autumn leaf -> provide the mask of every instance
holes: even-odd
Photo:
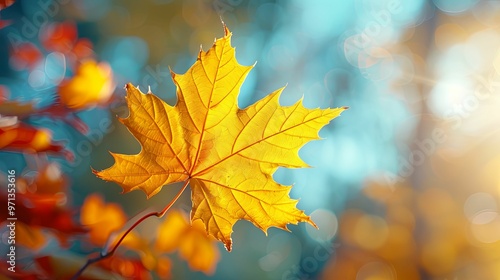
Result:
[[[17,120],[17,117],[6,117],[0,116],[0,150],[6,150],[31,153],[38,153],[45,152],[56,153],[64,155],[67,159],[72,160],[74,156],[71,152],[65,149],[61,142],[52,140],[52,132],[46,129],[35,127]]]
[[[12,5],[16,1],[12,0],[0,0],[0,10],[2,10]]]
[[[24,42],[11,49],[10,59],[9,61],[12,67],[16,70],[23,70],[27,68],[32,71],[43,57],[42,53],[37,46],[32,43],[28,42]]]
[[[89,229],[90,240],[93,244],[101,246],[105,245],[112,233],[119,230],[124,226],[128,219],[121,207],[115,203],[105,203],[99,195],[93,194],[86,198],[81,208],[80,219],[81,224],[85,226]],[[123,242],[124,245],[130,248],[138,248],[142,243],[139,237],[135,233],[130,233],[125,238]]]
[[[12,24],[12,21],[10,20],[4,20],[0,19],[0,29],[2,29]]]
[[[45,49],[51,52],[55,52],[54,51],[68,54],[72,50],[74,45],[78,38],[78,32],[76,26],[73,22],[68,21],[59,23],[58,22],[42,25],[40,32],[40,40]]]
[[[158,256],[156,260],[156,266],[155,270],[158,275],[161,279],[170,279],[171,277],[172,264],[170,259],[168,257],[162,256]]]
[[[80,110],[89,108],[103,103],[109,100],[115,87],[112,77],[112,71],[110,66],[105,62],[98,63],[92,60],[87,60],[78,66],[75,76],[64,81],[58,89],[58,93],[61,103],[67,107],[74,110]]]
[[[43,165],[39,167],[39,170],[33,181],[32,186],[35,190],[37,194],[44,194],[57,196],[62,194],[65,202],[67,198],[66,191],[67,193],[68,178],[64,175],[62,170],[58,163],[54,162],[43,164]]]
[[[168,253],[178,250],[180,256],[187,261],[190,267],[194,270],[202,271],[206,274],[212,274],[215,270],[216,264],[220,258],[218,249],[214,243],[213,237],[207,235],[205,228],[201,220],[195,220],[191,226],[188,220],[182,212],[173,210],[165,219],[159,228],[155,246],[156,251]]]
[[[63,22],[56,22],[45,24],[40,28],[40,41],[45,50],[52,52],[54,51],[63,53],[66,57],[68,64],[72,65],[77,61],[82,61],[90,58],[94,55],[92,42],[88,39],[78,37],[78,31],[74,22],[70,21]]]
[[[331,120],[339,115],[346,108],[326,109],[306,109],[301,100],[291,106],[280,106],[279,101],[283,88],[279,89],[247,108],[241,110],[237,105],[239,89],[253,66],[241,66],[235,58],[235,50],[230,44],[231,34],[225,26],[225,36],[217,40],[207,52],[201,50],[194,65],[183,75],[170,73],[177,88],[178,103],[173,107],[152,94],[144,94],[130,83],[126,85],[129,116],[121,120],[143,147],[138,155],[112,154],[115,160],[114,166],[96,173],[100,178],[120,184],[126,193],[140,188],[150,197],[158,193],[164,185],[184,181],[190,183],[193,206],[191,213],[191,221],[202,220],[208,233],[224,243],[227,249],[231,250],[231,236],[233,225],[240,219],[248,220],[265,232],[272,226],[287,230],[287,224],[306,222],[314,225],[311,219],[296,207],[297,201],[289,197],[291,186],[284,186],[274,181],[272,176],[278,167],[299,168],[309,166],[299,158],[298,150],[309,141],[319,139],[318,131]]]

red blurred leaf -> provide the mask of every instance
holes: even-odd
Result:
[[[52,134],[49,130],[32,126],[24,123],[19,122],[14,125],[1,127],[0,128],[0,149],[22,152],[34,153],[47,152],[59,153],[71,158],[67,151],[65,151],[63,145],[52,140]]]
[[[35,230],[43,228],[51,229],[63,245],[67,245],[68,238],[74,235],[87,232],[88,231],[72,219],[76,211],[66,206],[67,198],[65,192],[67,181],[61,174],[57,165],[49,164],[41,168],[41,172],[34,178],[32,185],[28,183],[24,177],[18,178],[17,184],[16,205],[16,215],[19,223],[23,223]],[[1,204],[7,205],[7,195],[2,193],[0,198]],[[7,210],[0,212],[0,220],[4,222],[7,218]]]
[[[35,262],[40,269],[47,275],[49,275],[51,279],[70,280],[75,272],[77,271],[85,260],[77,256],[67,254],[63,255],[55,255],[39,257],[35,259]],[[82,280],[110,279],[115,279],[113,275],[104,270],[94,266],[90,268],[85,272],[77,279]]]
[[[85,38],[80,38],[82,39],[78,39],[78,40],[75,44],[72,51],[73,54],[76,58],[76,60],[83,60],[92,57],[94,53],[93,49],[93,45],[91,41]]]
[[[10,91],[9,91],[8,87],[4,86],[5,85],[0,85],[0,103],[8,99],[10,95]]]
[[[73,217],[76,211],[60,205],[66,199],[61,195],[40,195],[28,193],[24,194],[18,193],[16,196],[16,213],[18,221],[22,222],[33,227],[40,227],[53,229],[61,242],[66,245],[67,239],[73,235],[86,232],[86,230],[81,226],[75,223]],[[7,195],[3,192],[1,200],[3,205],[7,205]],[[7,217],[6,211],[3,211],[0,215],[0,220],[5,221]]]
[[[69,53],[73,48],[78,36],[76,27],[74,23],[70,22],[62,22],[60,23],[53,23],[47,24],[42,27],[40,31],[40,41],[42,45],[46,50],[51,51],[55,51],[63,53]]]
[[[12,5],[13,3],[14,5],[15,0],[0,0],[0,10],[2,10]]]
[[[113,272],[117,273],[125,278],[129,279],[140,280],[147,280],[152,279],[151,275],[149,271],[143,264],[140,260],[132,259],[128,259],[115,256],[107,259],[99,263],[99,266]]]
[[[29,42],[25,42],[16,47],[11,50],[11,55],[10,62],[13,69],[19,70],[23,70],[27,68],[31,70],[35,67],[38,62],[43,58],[41,51],[33,44]]]
[[[11,23],[12,25],[12,21],[10,20],[0,20],[0,29],[4,28],[10,25]]]

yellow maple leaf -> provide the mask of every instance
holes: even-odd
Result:
[[[207,52],[201,50],[195,64],[183,75],[170,73],[177,88],[177,105],[171,106],[152,94],[144,94],[130,83],[126,85],[129,116],[121,120],[143,147],[138,155],[111,154],[115,160],[114,166],[96,173],[100,178],[120,184],[125,192],[141,188],[149,197],[156,194],[165,185],[182,181],[190,183],[193,206],[191,213],[191,221],[202,220],[208,233],[224,243],[230,252],[232,227],[240,219],[248,220],[265,232],[272,226],[287,230],[287,225],[302,222],[314,224],[304,212],[296,208],[297,201],[288,197],[291,187],[281,185],[273,180],[272,175],[279,166],[293,168],[308,167],[298,156],[298,151],[307,141],[319,139],[318,131],[346,108],[326,109],[306,109],[300,101],[291,106],[280,106],[279,99],[283,87],[245,109],[237,108],[237,97],[241,86],[252,67],[239,65],[235,57],[235,50],[230,44],[231,32],[225,27],[225,36],[217,40]]]

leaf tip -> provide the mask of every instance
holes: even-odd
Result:
[[[319,230],[319,228],[310,217],[311,216],[307,216],[307,221],[305,221],[316,229]]]
[[[172,79],[175,79],[176,73],[172,70],[170,66],[168,66],[169,71]]]
[[[305,96],[303,93],[298,101],[300,105],[303,105],[303,103]]]
[[[126,83],[124,89],[128,91],[127,92],[135,87],[133,85],[132,83]]]
[[[137,185],[125,191],[128,192],[139,189],[143,191],[145,193],[146,197],[148,200],[152,197],[159,193],[163,186],[156,188],[152,190],[142,185]]]
[[[231,252],[232,248],[232,242],[231,237],[230,239],[225,242],[224,241],[224,246],[227,251],[230,252]]]
[[[315,228],[315,229],[319,229],[318,225],[316,225],[316,224],[311,218],[311,216],[303,215],[305,216],[304,220],[301,221],[304,222],[305,222],[309,224]]]
[[[89,168],[91,168],[91,172],[96,176],[100,178],[99,171],[98,171],[92,167]]]
[[[348,106],[345,106],[341,107],[342,109],[347,110],[351,107]]]
[[[200,46],[200,47],[198,55],[197,60],[201,60],[201,59],[203,52],[203,48],[201,43]]]
[[[224,33],[224,37],[228,37],[231,36],[231,33],[224,21],[221,18],[221,21],[223,25]]]

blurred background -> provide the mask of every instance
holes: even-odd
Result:
[[[122,195],[120,187],[94,177],[90,167],[100,170],[114,163],[108,151],[136,154],[141,147],[115,116],[127,116],[123,87],[127,81],[151,91],[172,105],[177,101],[168,68],[183,74],[195,60],[201,44],[205,51],[223,34],[221,18],[233,33],[232,39],[238,61],[245,66],[258,62],[243,85],[239,99],[240,109],[287,84],[280,103],[288,106],[303,96],[306,107],[351,107],[319,133],[325,139],[307,144],[300,152],[302,159],[315,168],[298,170],[279,169],[273,177],[282,184],[295,184],[290,196],[300,199],[298,207],[311,215],[319,230],[304,224],[290,227],[291,233],[272,228],[267,236],[249,222],[239,221],[233,230],[233,251],[229,254],[220,243],[213,243],[214,252],[198,265],[183,251],[168,253],[161,262],[148,260],[149,254],[131,245],[116,252],[123,261],[94,268],[95,273],[107,273],[108,279],[139,279],[137,271],[146,279],[378,279],[500,279],[500,144],[500,1],[460,0],[355,0],[344,1],[178,0],[115,1],[111,0],[0,1],[0,172],[16,169],[18,181],[18,204],[24,203],[26,213],[39,212],[48,202],[65,222],[53,222],[54,212],[45,213],[46,222],[24,221],[26,230],[40,235],[19,233],[18,266],[28,274],[61,270],[60,259],[74,259],[74,267],[82,266],[87,254],[98,251],[106,241],[85,233],[84,225],[95,224],[100,217],[84,207],[91,205],[120,217],[116,229],[145,208],[162,209],[173,197],[181,186],[168,186],[149,201],[140,190]],[[161,237],[161,220],[151,219],[138,229],[137,235],[155,245]],[[187,191],[174,206],[187,216],[191,207],[190,195]],[[2,226],[4,244],[8,234]],[[115,205],[109,209],[99,203]]]

